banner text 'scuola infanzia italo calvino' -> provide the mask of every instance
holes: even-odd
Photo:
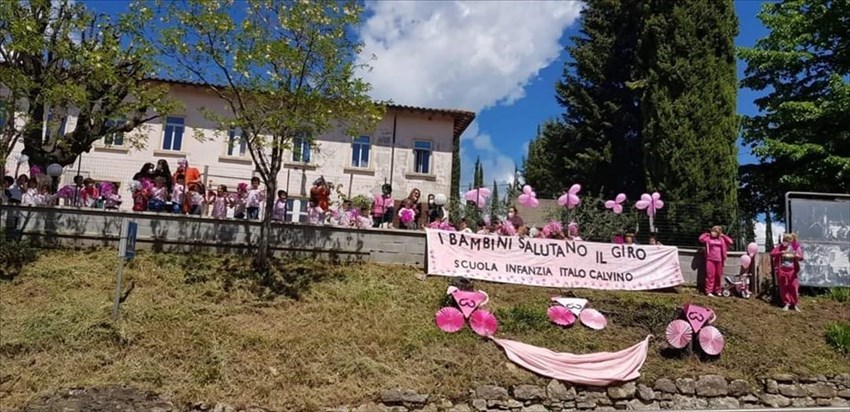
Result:
[[[677,248],[669,246],[626,245],[577,241],[482,235],[427,229],[428,273],[432,275],[457,276],[490,281],[550,287],[581,288],[613,290],[646,290],[673,287],[683,283]]]

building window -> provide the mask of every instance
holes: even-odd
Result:
[[[104,135],[104,144],[107,146],[124,146],[124,132],[114,132]],[[105,122],[105,126],[107,129],[117,127],[123,126],[127,121],[122,117],[118,117],[116,118],[110,119]]]
[[[287,199],[287,206],[285,220],[287,222],[307,223],[309,213],[308,215],[307,207],[309,202],[305,199],[293,199],[289,198],[291,199]]]
[[[370,144],[370,136],[359,136],[352,141],[352,167],[365,168],[369,166]]]
[[[166,117],[162,146],[162,150],[181,151],[182,147],[182,141],[185,125],[185,119],[178,117]]]
[[[295,162],[309,163],[311,159],[311,148],[309,139],[306,134],[299,134],[293,138],[292,145],[292,161]]]
[[[430,172],[431,155],[432,149],[432,143],[428,141],[414,141],[414,169],[415,173],[424,174],[429,174]]]
[[[235,128],[228,131],[227,152],[227,156],[245,157],[247,151],[247,143],[242,132],[241,128]]]

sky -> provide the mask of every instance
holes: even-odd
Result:
[[[561,0],[509,1],[463,1],[459,0],[411,1],[367,1],[364,22],[358,31],[365,46],[360,59],[368,62],[372,70],[361,75],[373,85],[373,98],[389,99],[398,104],[474,111],[478,116],[461,138],[462,187],[467,187],[471,181],[473,164],[478,157],[482,162],[486,182],[512,180],[515,166],[519,167],[539,124],[563,113],[554,96],[554,85],[561,77],[570,38],[578,33],[582,2]],[[755,0],[738,0],[735,5],[740,23],[740,33],[736,40],[737,46],[749,46],[768,33],[756,16],[763,2]],[[112,14],[127,11],[127,1],[89,0],[84,3],[98,11]],[[757,94],[741,88],[738,95],[738,113],[751,114],[757,112],[753,102]],[[751,163],[756,161],[747,148],[740,147],[739,154],[740,163]],[[738,78],[743,76],[744,65],[738,61]]]
[[[499,1],[477,2],[444,1],[422,2],[386,2],[368,3],[368,17],[362,31],[367,53],[377,56],[371,63],[374,70],[365,77],[374,85],[376,97],[393,99],[397,103],[470,110],[477,113],[477,119],[463,135],[461,151],[463,170],[461,185],[466,188],[471,181],[473,164],[480,156],[486,182],[511,180],[515,165],[521,166],[523,156],[527,153],[528,141],[536,135],[537,125],[564,112],[554,98],[554,84],[561,78],[567,55],[565,48],[579,29],[580,2],[540,1],[517,3]],[[735,6],[740,22],[740,34],[735,41],[738,46],[750,46],[768,33],[756,16],[761,6],[761,1],[736,1]],[[749,90],[739,90],[738,111],[744,115],[757,112],[752,100],[758,95]],[[756,161],[747,148],[739,147],[739,162],[752,163]],[[739,80],[743,75],[744,64],[738,63]]]

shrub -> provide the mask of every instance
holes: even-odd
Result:
[[[562,222],[565,229],[571,221],[575,221],[579,226],[579,235],[583,240],[599,242],[610,242],[613,236],[628,231],[634,231],[638,221],[638,215],[631,209],[625,210],[620,214],[616,214],[604,208],[604,199],[599,195],[593,196],[589,195],[583,197],[580,204],[573,210],[561,207],[551,210],[545,215],[547,219],[554,219]]]
[[[850,287],[833,287],[828,290],[828,298],[837,302],[850,302]]]
[[[841,322],[830,323],[827,327],[826,334],[827,343],[839,352],[845,355],[850,355],[850,323]]]
[[[351,200],[352,206],[358,211],[365,207],[366,208],[371,208],[372,204],[372,199],[364,195],[356,195]]]
[[[18,238],[11,232],[7,232],[0,235],[0,262],[4,262],[0,266],[0,279],[11,279],[20,273],[24,266],[36,260],[38,256],[37,249],[27,240],[22,240]]]

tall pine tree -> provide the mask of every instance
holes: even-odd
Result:
[[[557,193],[575,182],[582,183],[586,193],[604,193],[608,195],[624,192],[633,197],[644,187],[640,152],[641,114],[635,91],[628,88],[627,84],[636,78],[638,68],[635,55],[643,12],[642,0],[589,0],[582,14],[582,27],[580,35],[572,37],[572,45],[566,48],[572,59],[565,64],[563,79],[556,86],[556,100],[566,111],[558,123],[545,125],[542,132],[543,147],[534,147],[548,152],[557,157],[556,161],[539,166],[553,168],[554,182],[542,182],[526,177],[533,186],[543,188],[546,195],[550,186],[558,185]]]
[[[526,183],[533,187],[539,198],[555,198],[559,196],[564,184],[562,175],[565,169],[561,154],[563,150],[562,146],[564,125],[556,120],[551,120],[538,127],[537,136],[529,142],[528,155],[523,161],[522,175]]]
[[[755,189],[773,197],[794,190],[804,191],[850,193],[850,80],[850,2],[821,0],[786,0],[781,2],[763,4],[759,17],[770,33],[752,48],[740,50],[740,56],[748,63],[742,86],[759,91],[768,90],[767,95],[755,101],[761,113],[744,119],[744,142],[754,148],[753,152],[762,161],[758,171],[767,178]],[[785,206],[779,201],[780,210]]]
[[[484,174],[483,167],[480,161],[480,158],[477,158],[474,167],[473,188],[480,188],[484,186]]]
[[[643,26],[638,47],[638,61],[645,76],[631,85],[641,93],[640,104],[642,120],[643,160],[648,191],[660,191],[671,203],[661,218],[668,221],[663,227],[673,231],[678,238],[695,238],[714,224],[729,226],[737,221],[737,163],[736,68],[734,39],[738,32],[738,23],[732,0],[685,0],[672,2],[653,1]]]

